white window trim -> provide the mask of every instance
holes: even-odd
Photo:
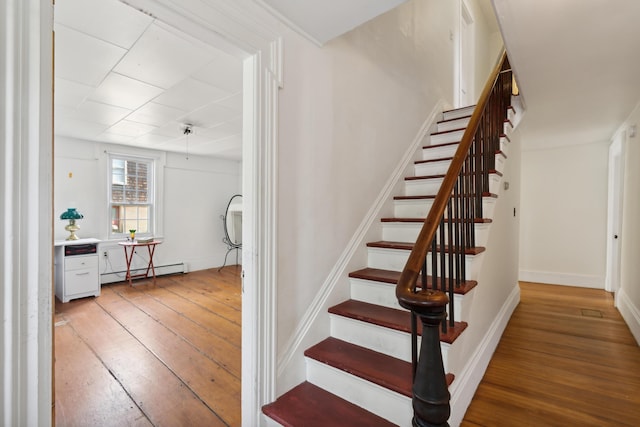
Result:
[[[110,175],[110,166],[109,164],[111,157],[119,157],[152,161],[152,171],[153,187],[151,197],[154,205],[151,219],[152,223],[151,226],[153,236],[160,238],[164,236],[164,173],[166,162],[166,153],[160,151],[140,149],[138,148],[105,144],[98,144],[97,147],[99,151],[98,156],[100,159],[101,175],[104,179],[103,192],[101,199],[103,204],[99,220],[104,226],[103,230],[104,240],[115,241],[121,240],[125,235],[113,234],[111,231],[109,188],[111,184]]]
[[[113,188],[113,160],[117,159],[125,162],[125,167],[123,173],[125,178],[121,185],[124,185],[126,181],[126,162],[135,162],[148,165],[148,187],[147,200],[146,204],[150,207],[147,220],[147,232],[142,232],[138,230],[137,234],[141,236],[151,236],[155,235],[155,217],[157,208],[155,197],[155,182],[156,178],[155,167],[155,159],[148,157],[129,156],[120,154],[109,153],[107,166],[108,194],[107,200],[109,213],[109,228],[108,230],[110,239],[120,239],[127,236],[128,231],[118,232],[114,232],[111,223],[112,219],[111,214],[114,205],[112,192]],[[114,203],[127,206],[135,206],[135,204],[129,204],[124,201],[121,203]],[[123,198],[125,197],[123,192]]]

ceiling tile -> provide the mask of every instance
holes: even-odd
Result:
[[[134,137],[134,138],[150,132],[156,129],[156,127],[140,123],[130,121],[126,120],[122,120],[105,131],[105,134],[114,134],[118,135]]]
[[[193,78],[231,93],[235,93],[242,90],[243,78],[243,68],[242,63],[239,59],[220,52],[216,54],[215,58],[193,74]]]
[[[164,124],[164,125],[157,128],[153,131],[153,134],[161,135],[166,136],[172,138],[183,137],[184,124],[176,121],[172,121]]]
[[[129,145],[134,138],[134,137],[105,132],[104,132],[99,135],[95,138],[102,142],[116,143],[121,144],[125,144]]]
[[[55,9],[55,18],[57,22],[84,33],[126,49],[130,48],[152,22],[153,18],[117,0],[56,0]]]
[[[185,78],[211,60],[213,51],[204,48],[201,44],[178,36],[153,22],[114,70],[119,73],[148,83],[163,88],[169,88]]]
[[[242,123],[237,121],[229,121],[221,124],[221,125],[211,128],[202,129],[200,133],[208,137],[213,141],[223,139],[229,136],[229,135],[242,134]]]
[[[135,111],[126,118],[129,120],[155,126],[162,126],[169,121],[175,121],[180,117],[186,114],[186,111],[153,102],[150,102]]]
[[[152,99],[164,91],[162,89],[148,84],[113,72],[107,76],[90,97],[90,100],[134,110],[145,104]]]
[[[56,25],[55,76],[94,87],[98,86],[110,71],[125,54],[126,50],[98,39],[91,37],[62,25]]]
[[[77,108],[72,118],[111,126],[121,120],[129,114],[131,110],[118,107],[90,101],[85,101]]]
[[[183,81],[170,88],[166,92],[154,99],[154,102],[180,109],[187,111],[197,109],[214,101],[229,97],[232,93],[190,78],[188,78]]]
[[[58,77],[59,78],[55,78],[54,93],[54,97],[56,106],[61,106],[76,107],[84,101],[91,93],[94,89],[93,87]]]
[[[241,92],[229,97],[216,102],[217,104],[228,108],[238,113],[242,113],[243,101],[243,96],[242,92]]]
[[[190,113],[180,118],[181,122],[186,123],[190,123],[197,127],[212,127],[227,121],[237,116],[238,112],[214,103]]]
[[[136,138],[132,142],[136,145],[145,146],[151,148],[155,148],[155,146],[162,144],[175,139],[175,137],[171,137],[154,133],[148,133]]]
[[[54,125],[57,134],[83,139],[93,139],[107,128],[107,125],[70,118],[66,118],[63,120],[57,121]]]

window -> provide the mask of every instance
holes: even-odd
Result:
[[[136,234],[153,234],[153,215],[154,211],[153,186],[153,160],[149,159],[111,155],[109,159],[109,187],[110,231],[111,237],[127,233],[131,230],[136,230]]]

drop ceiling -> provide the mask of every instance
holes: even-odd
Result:
[[[185,152],[187,148],[193,154],[240,160],[242,149],[242,63],[240,59],[202,43],[116,0],[57,0],[55,7],[55,92],[54,97],[55,135],[86,140],[121,144],[166,151]],[[187,137],[184,133],[184,124],[193,125],[193,133]]]

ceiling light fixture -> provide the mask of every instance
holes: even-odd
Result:
[[[190,159],[189,158],[189,135],[193,133],[193,125],[191,124],[185,124],[183,128],[183,132],[185,136],[186,140],[186,160]]]

